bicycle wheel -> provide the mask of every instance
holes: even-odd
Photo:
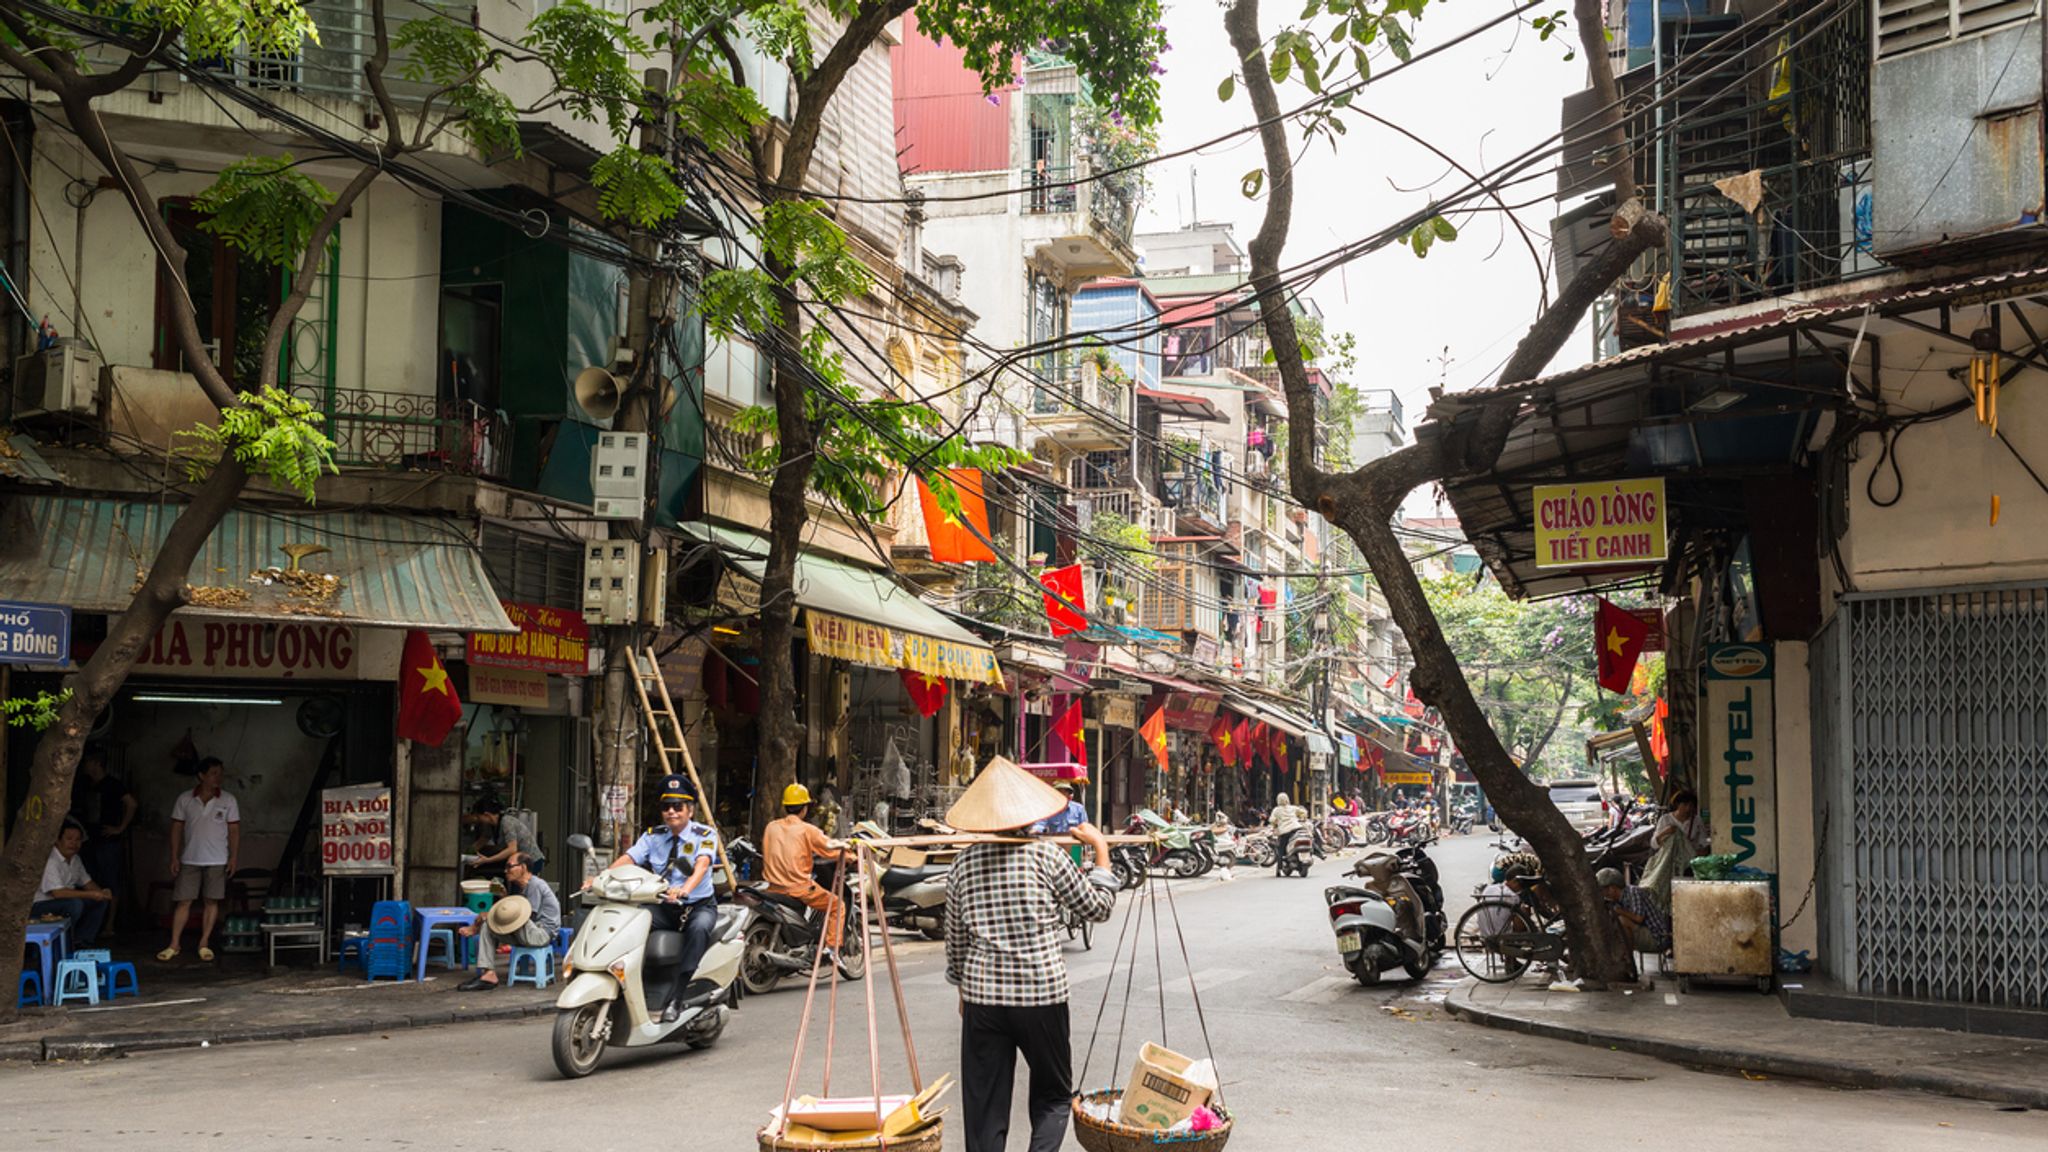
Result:
[[[1475,978],[1487,983],[1505,983],[1521,975],[1530,965],[1526,946],[1510,942],[1514,936],[1526,940],[1533,929],[1525,912],[1517,905],[1499,901],[1482,901],[1466,911],[1457,924],[1453,939],[1460,964]]]

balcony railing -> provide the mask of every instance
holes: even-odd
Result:
[[[1136,211],[1136,186],[1131,174],[1122,173],[1095,179],[1090,179],[1090,169],[1085,162],[1074,166],[1026,168],[1021,174],[1025,194],[1023,201],[1025,214],[1035,215],[1083,213],[1091,226],[1126,244],[1130,243]]]
[[[324,430],[336,442],[335,461],[340,466],[448,473],[482,477],[500,477],[510,446],[510,425],[504,414],[469,401],[445,401],[434,396],[349,389],[329,391],[318,385],[293,385],[293,394],[320,410],[325,418]]]
[[[376,27],[371,0],[307,0],[302,5],[319,30],[319,39],[290,54],[253,54],[243,50],[232,57],[200,62],[253,88],[363,101],[372,98],[362,69],[376,50]],[[470,24],[474,6],[467,4],[431,6],[410,0],[388,0],[385,6],[385,27],[393,46],[385,73],[388,91],[399,103],[417,103],[435,88],[430,84],[416,84],[400,78],[408,55],[396,44],[400,27],[420,19],[441,19]]]
[[[1093,362],[1078,361],[1071,353],[1063,353],[1033,366],[1041,377],[1033,393],[1032,412],[1037,415],[1055,415],[1072,412],[1090,415],[1113,422],[1127,422],[1131,416],[1130,393],[1124,382],[1104,376]]]

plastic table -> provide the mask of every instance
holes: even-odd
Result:
[[[442,927],[454,929],[467,926],[474,922],[478,914],[471,909],[458,907],[419,907],[414,910],[416,926],[415,944],[417,951],[416,980],[424,980],[428,956],[428,933],[435,928]],[[472,940],[458,937],[457,941],[462,947],[462,956],[467,957]]]
[[[63,958],[67,952],[67,923],[63,921],[29,922],[25,934],[25,944],[37,948],[39,955],[39,965],[46,1004],[53,993],[54,985],[52,979],[56,961]]]

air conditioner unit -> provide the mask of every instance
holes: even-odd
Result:
[[[98,384],[102,361],[98,352],[87,341],[61,337],[48,347],[17,359],[12,409],[14,419],[50,414],[91,416],[98,411]]]
[[[641,520],[647,500],[646,478],[648,439],[643,432],[600,432],[592,452],[591,479],[594,515],[601,519]]]

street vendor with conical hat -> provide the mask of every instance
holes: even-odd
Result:
[[[1094,869],[1084,872],[1059,847],[1043,841],[971,844],[960,853],[948,877],[946,920],[946,972],[960,993],[962,1085],[967,1152],[1001,1152],[1007,1146],[1015,1065],[1020,1053],[1031,1073],[1027,1110],[1030,1127],[1028,1152],[1056,1152],[1066,1136],[1072,1091],[1068,972],[1061,949],[1063,908],[1095,923],[1109,918],[1119,884],[1111,870],[1108,843],[1098,829],[1084,824],[1072,832],[1092,853]],[[946,823],[965,832],[1014,833],[1066,810],[1065,796],[1000,756],[988,764],[947,813]]]

